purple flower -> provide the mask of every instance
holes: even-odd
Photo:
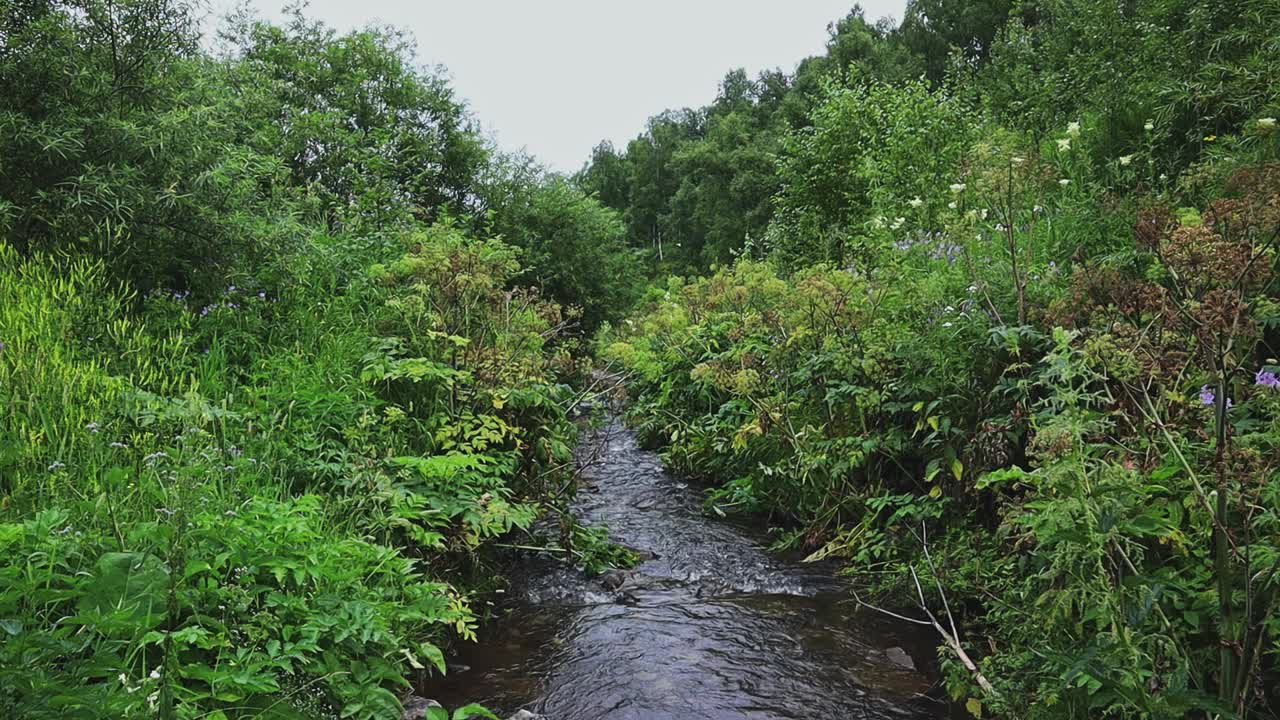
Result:
[[[1275,372],[1267,371],[1260,368],[1255,377],[1255,384],[1262,386],[1273,388],[1280,388],[1280,379]]]
[[[1205,405],[1211,405],[1215,404],[1216,396],[1214,392],[1208,385],[1203,385],[1199,395],[1201,402]],[[1233,407],[1233,402],[1229,397],[1226,402],[1226,407],[1229,409]]]
[[[4,348],[5,350],[5,345],[3,341],[0,341],[0,352],[3,352]]]

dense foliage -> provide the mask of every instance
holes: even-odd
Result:
[[[637,217],[690,251],[666,265],[701,277],[668,279],[649,291],[638,314],[602,334],[601,352],[633,375],[631,419],[676,469],[712,482],[711,509],[767,513],[779,528],[778,545],[847,560],[851,573],[901,606],[928,605],[976,664],[969,669],[949,646],[940,650],[950,691],[975,714],[1026,717],[1276,716],[1280,681],[1280,405],[1277,262],[1280,239],[1279,18],[1274,3],[1034,2],[1017,7],[930,0],[911,4],[902,26],[865,31],[855,59],[812,80],[805,64],[789,78],[761,77],[740,113],[766,109],[764,87],[783,87],[780,106],[804,109],[730,151],[716,150],[730,88],[707,110],[660,116],[622,155],[601,149],[580,178],[608,204],[620,201],[636,245],[652,242]],[[755,149],[775,161],[716,179],[722,187],[768,188],[760,216],[686,203],[719,165]],[[663,142],[670,172],[656,189],[643,168]],[[848,22],[834,28],[827,58],[850,46]],[[721,211],[750,226],[716,236]],[[980,18],[1002,17],[994,34]]]
[[[491,181],[502,167],[444,81],[414,63],[409,37],[379,28],[340,34],[295,14],[281,27],[241,15],[225,25],[221,57],[203,52],[191,7],[167,0],[64,2],[0,1],[0,415],[0,715],[6,718],[400,717],[401,698],[419,673],[443,672],[447,644],[474,635],[472,593],[500,583],[483,565],[487,546],[548,508],[562,508],[575,428],[566,416],[583,328],[624,309],[626,259],[616,214],[547,174],[508,178],[501,203]],[[563,269],[572,253],[589,250],[612,260]]]

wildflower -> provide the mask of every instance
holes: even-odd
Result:
[[[160,459],[170,457],[165,451],[158,451],[144,457],[144,462],[149,465],[155,465]]]
[[[113,449],[125,449],[128,447],[126,443],[119,441],[112,441],[109,446]]]
[[[923,200],[917,196],[907,203],[913,208],[918,208],[924,204]]]
[[[949,203],[948,204],[948,208],[954,210],[958,208],[958,206],[957,202],[953,201]]]
[[[1058,149],[1061,151],[1066,151],[1070,149],[1071,145],[1071,138],[1063,138],[1057,140]]]
[[[1149,132],[1154,130],[1155,126],[1153,120],[1149,119],[1144,123],[1144,130]]]
[[[1255,384],[1262,386],[1273,388],[1280,388],[1280,379],[1275,372],[1267,371],[1260,368],[1255,377]]]
[[[1119,161],[1121,166],[1129,166],[1134,158],[1134,155],[1130,155],[1120,156]]]
[[[1069,179],[1063,178],[1058,181],[1061,186],[1065,187],[1071,184],[1071,180]]]
[[[199,315],[203,317],[208,315],[210,311],[210,306],[205,306],[201,308]]]
[[[1019,156],[1015,156],[1011,159],[1014,165],[1021,165],[1025,162],[1025,158]]]
[[[897,217],[894,221],[890,226],[890,229],[895,230],[899,229],[903,224],[905,222],[905,218],[901,217]]]
[[[89,432],[95,434],[99,432],[100,428],[100,424],[96,422],[91,422],[85,425],[85,429]]]
[[[1067,130],[1067,134],[1072,137],[1079,137],[1081,130],[1081,126],[1079,122],[1072,122],[1068,124]]]
[[[1275,117],[1265,117],[1258,120],[1257,124],[1260,128],[1267,129],[1275,129],[1277,121]]]
[[[227,291],[228,293],[232,293],[236,292],[237,289],[235,285],[230,285]]]
[[[945,328],[949,328],[953,326],[953,322],[947,321],[949,322],[944,322],[942,326]]]
[[[158,680],[161,676],[161,672],[159,668],[154,668],[149,675],[152,680]]]
[[[1206,143],[1211,143],[1217,140],[1217,135],[1212,134],[1206,136],[1203,138]]]
[[[265,299],[266,297],[266,293],[262,291],[261,290],[258,294],[259,299]]]
[[[48,472],[55,472],[66,467],[65,463],[59,461],[55,461],[48,466]]]
[[[1159,177],[1158,179],[1162,181],[1167,181],[1169,178],[1167,174],[1162,173]]]
[[[118,681],[123,685],[128,685],[128,680],[127,676],[123,673],[118,675]]]
[[[976,285],[970,285],[967,290],[971,294],[973,294],[977,292],[978,288]]]
[[[945,307],[944,312],[950,313],[955,311],[955,307],[949,305]]]
[[[1,352],[5,349],[5,345],[1,340],[0,342],[0,352]]]
[[[1207,385],[1203,385],[1199,395],[1202,404],[1209,406],[1214,404],[1216,400],[1216,396],[1213,390]],[[1233,407],[1233,402],[1229,397],[1226,402],[1226,407],[1229,409]]]
[[[886,222],[886,218],[882,215],[878,215],[873,219],[871,224],[873,229],[881,229],[885,226]]]
[[[988,215],[988,210],[984,208],[979,213],[981,219],[983,220],[987,219]]]
[[[1045,210],[1043,206],[1036,204],[1033,208],[1033,213],[1038,214],[1042,214]]]
[[[959,193],[963,192],[966,188],[966,184],[962,183],[955,183],[950,185],[950,190],[954,193]]]

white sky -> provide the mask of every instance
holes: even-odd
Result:
[[[571,173],[583,165],[595,144],[604,138],[622,146],[641,131],[647,119],[665,109],[702,106],[714,99],[720,79],[731,69],[744,66],[752,77],[762,69],[778,67],[791,72],[800,59],[823,50],[828,23],[844,16],[853,7],[851,0],[327,0],[312,0],[307,13],[343,31],[375,22],[392,24],[410,30],[418,41],[420,61],[447,66],[454,88],[503,149],[525,149],[553,169]],[[906,0],[863,0],[867,18],[900,17]],[[250,0],[265,18],[278,19],[283,0]],[[230,0],[213,0],[213,9],[220,14],[231,5]]]

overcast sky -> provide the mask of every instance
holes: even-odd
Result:
[[[524,148],[554,169],[572,173],[581,166],[596,143],[605,138],[621,146],[641,131],[647,118],[667,108],[702,106],[714,99],[719,81],[732,68],[745,67],[751,75],[768,67],[792,71],[799,60],[823,50],[827,24],[845,15],[854,3],[849,0],[311,0],[308,14],[343,30],[375,23],[390,23],[410,30],[418,41],[420,61],[446,66],[455,89],[501,146],[509,151]],[[901,15],[906,0],[863,0],[869,19]],[[282,0],[251,0],[265,18],[279,18]],[[230,7],[230,0],[214,0],[214,11]]]

